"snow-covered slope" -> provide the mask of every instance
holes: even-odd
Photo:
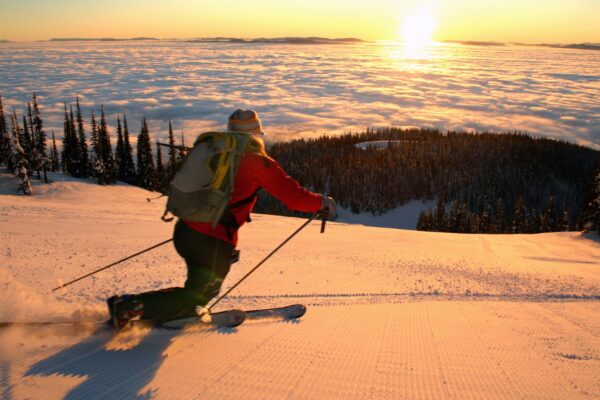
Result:
[[[576,233],[529,235],[461,235],[369,227],[350,223],[330,223],[322,236],[315,221],[221,303],[220,307],[252,308],[301,302],[308,306],[308,312],[299,322],[248,321],[234,331],[197,328],[180,331],[139,329],[116,334],[95,324],[55,324],[35,327],[15,326],[0,328],[0,397],[13,399],[30,398],[300,399],[507,398],[599,398],[600,390],[600,244],[597,238]],[[54,293],[51,288],[171,237],[172,225],[159,220],[165,200],[147,201],[153,194],[125,185],[104,187],[55,175],[52,185],[35,185],[33,197],[11,195],[14,183],[7,175],[0,176],[0,321],[98,321],[107,317],[103,300],[110,295],[183,284],[185,267],[169,244]],[[224,286],[230,286],[291,233],[304,220],[254,214],[254,222],[241,229],[242,260],[234,266]]]

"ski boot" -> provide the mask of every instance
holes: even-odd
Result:
[[[142,319],[144,312],[144,306],[142,301],[134,295],[123,295],[121,296],[113,296],[107,299],[107,303],[112,324],[117,328],[121,329],[128,325],[130,321],[138,320]]]

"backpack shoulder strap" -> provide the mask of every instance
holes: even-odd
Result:
[[[233,237],[233,233],[239,229],[240,225],[235,218],[232,212],[232,210],[254,201],[258,195],[259,190],[255,191],[252,195],[238,201],[227,206],[223,214],[218,223],[226,228],[227,234],[230,241]],[[246,217],[246,222],[251,222],[249,213]]]

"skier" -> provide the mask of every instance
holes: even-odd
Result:
[[[228,205],[230,212],[226,212],[215,228],[209,223],[195,222],[179,219],[175,226],[173,239],[176,251],[185,260],[187,267],[187,278],[183,287],[177,287],[131,295],[112,296],[107,301],[113,324],[118,327],[123,327],[132,319],[145,319],[162,321],[193,316],[197,306],[204,306],[219,293],[222,284],[230,269],[231,258],[238,241],[238,229],[247,221],[256,201],[258,190],[262,188],[285,204],[289,209],[304,212],[324,211],[328,219],[332,219],[336,212],[336,203],[331,197],[314,193],[301,187],[299,183],[286,174],[276,161],[269,157],[265,149],[263,138],[264,134],[261,121],[257,113],[252,110],[237,109],[228,119],[228,131],[249,133],[253,136],[242,159],[234,181],[234,189]]]

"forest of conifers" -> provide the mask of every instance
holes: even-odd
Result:
[[[458,232],[510,233],[555,231],[582,229],[584,210],[588,203],[599,152],[589,148],[565,142],[519,134],[440,132],[436,130],[384,128],[360,133],[306,140],[302,139],[270,145],[269,152],[289,174],[317,192],[326,192],[335,198],[341,206],[355,213],[368,212],[377,216],[413,200],[437,200],[439,206],[421,214],[418,229]],[[256,210],[273,213],[286,213],[284,206],[263,193]],[[387,141],[383,146],[365,146],[364,142]]]
[[[436,200],[437,206],[420,214],[417,229],[424,230],[472,233],[533,233],[600,228],[600,151],[563,141],[534,137],[520,133],[488,133],[444,132],[428,129],[381,128],[360,133],[271,143],[267,151],[289,174],[311,190],[333,196],[340,206],[353,212],[381,215],[412,200]],[[30,177],[35,170],[39,178],[48,171],[59,172],[83,179],[94,179],[102,185],[121,181],[166,194],[171,179],[184,158],[183,147],[176,145],[170,121],[165,162],[158,141],[153,151],[151,134],[144,118],[136,142],[136,150],[130,145],[128,125],[124,115],[116,120],[116,147],[112,145],[108,124],[102,106],[98,121],[92,109],[89,125],[85,123],[78,99],[74,108],[65,104],[64,129],[60,154],[53,133],[49,153],[38,101],[35,95],[21,116],[14,110],[6,117],[0,96],[0,162],[19,177],[18,191],[31,195]],[[254,211],[284,215],[303,215],[287,210],[284,205],[263,191],[260,195]]]

